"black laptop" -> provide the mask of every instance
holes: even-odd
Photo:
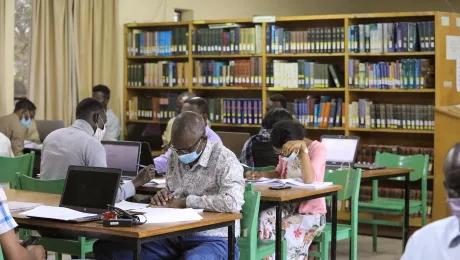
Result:
[[[326,150],[326,169],[334,170],[339,168],[343,165],[345,167],[349,166],[352,167],[354,162],[356,158],[359,141],[359,136],[328,135],[322,135],[321,138],[321,143],[325,144]]]

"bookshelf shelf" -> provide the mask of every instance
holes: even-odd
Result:
[[[213,55],[203,55],[195,54],[197,55],[193,55],[192,58],[201,59],[222,59],[241,58],[245,58],[258,57],[262,57],[262,55],[258,54],[231,54]]]
[[[267,88],[267,91],[278,92],[278,91],[281,92],[341,92],[345,91],[345,88],[276,88],[270,87],[272,88]]]
[[[211,127],[231,127],[248,128],[260,128],[261,126],[257,124],[234,124],[216,123],[211,123]]]
[[[416,134],[434,134],[434,131],[432,130],[419,130],[399,129],[381,129],[363,128],[348,128],[349,131],[366,132],[372,132],[389,133]]]
[[[305,126],[305,129],[309,130],[313,130],[328,131],[345,131],[345,128],[341,127],[331,127],[329,128],[319,127]]]
[[[175,56],[127,56],[126,58],[129,60],[158,60],[175,59],[186,59],[190,58],[186,55],[177,55]]]
[[[397,52],[377,53],[351,53],[351,52],[347,54],[351,57],[356,57],[365,56],[372,57],[391,56],[434,56],[435,54],[435,52]]]
[[[240,91],[244,90],[255,91],[260,91],[263,89],[260,87],[250,87],[236,86],[220,87],[208,86],[210,87],[198,86],[193,86],[192,89],[197,90],[216,91],[223,91],[227,90],[234,91]]]
[[[126,89],[135,90],[166,90],[170,91],[177,90],[186,90],[189,88],[187,87],[162,87],[164,86],[159,87],[155,87],[139,86],[133,87],[135,86],[126,86]]]
[[[139,119],[135,120],[131,119],[130,120],[126,120],[126,122],[131,123],[144,123],[161,124],[167,124],[168,120],[151,120]]]
[[[273,58],[293,58],[312,57],[332,57],[330,56],[337,57],[341,57],[345,56],[345,53],[304,53],[292,54],[289,53],[285,54],[267,54],[266,57]]]
[[[356,88],[351,88],[347,91],[352,92],[370,92],[389,93],[435,93],[435,89],[365,89],[367,88],[361,89]]]

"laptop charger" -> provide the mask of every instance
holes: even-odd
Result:
[[[131,219],[104,219],[103,222],[103,226],[106,227],[132,227],[133,225],[133,220]]]

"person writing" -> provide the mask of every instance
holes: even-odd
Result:
[[[326,149],[324,145],[318,141],[305,138],[305,130],[302,125],[292,120],[280,121],[274,125],[271,135],[271,140],[274,150],[279,156],[279,163],[276,170],[268,172],[247,172],[245,177],[258,179],[262,177],[271,178],[301,178],[304,183],[323,182],[326,162]],[[287,242],[287,259],[306,259],[308,256],[308,251],[309,247],[317,233],[323,229],[326,223],[326,204],[324,198],[319,198],[298,203],[294,203],[282,208],[283,223],[290,223],[282,226],[285,233],[284,237]],[[276,232],[274,217],[275,217],[275,208],[269,208],[261,212],[259,216],[259,238],[263,240],[269,239],[274,240]]]
[[[244,189],[243,168],[234,154],[221,143],[209,140],[206,135],[206,124],[201,115],[193,112],[182,112],[173,123],[170,149],[173,152],[169,155],[166,176],[166,188],[160,191],[151,199],[152,206],[172,208],[189,208],[204,209],[208,211],[235,213],[240,212],[244,201]],[[200,232],[191,235],[165,239],[142,244],[141,257],[147,259],[227,259],[228,247],[227,234],[227,228],[219,228],[212,230]],[[100,240],[95,243],[94,248],[96,259],[133,259],[132,250],[124,244]],[[235,259],[239,259],[237,245],[235,245]],[[239,221],[236,221],[236,234],[239,234]]]
[[[445,160],[443,170],[445,179],[444,184],[448,198],[447,202],[450,208],[452,216],[433,222],[416,231],[409,239],[401,260],[410,260],[414,259],[421,260],[454,260],[459,259],[460,253],[460,142],[454,145],[449,151]]]

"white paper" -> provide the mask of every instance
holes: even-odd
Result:
[[[460,92],[460,58],[457,58],[456,63],[456,86],[457,92]]]
[[[125,211],[132,210],[133,210],[145,208],[150,204],[136,203],[126,201],[122,201],[120,202],[115,204],[115,207],[117,207],[123,210],[127,210]]]
[[[278,179],[260,178],[260,179],[254,182],[255,181],[248,181],[253,182],[256,184],[273,184],[286,185],[299,188],[320,189],[328,187],[333,185],[333,183],[331,182],[314,182],[310,184],[305,184],[302,180],[301,178],[282,179]]]
[[[444,26],[449,26],[450,22],[450,20],[448,16],[442,16],[441,19],[441,25]]]
[[[166,184],[166,179],[164,178],[160,179],[153,179],[148,183],[158,184],[156,185]]]
[[[460,27],[460,18],[456,18],[456,26],[459,27]]]
[[[202,219],[198,212],[193,209],[189,208],[184,209],[170,208],[146,208],[144,209],[135,210],[135,212],[144,213],[147,219],[147,223],[151,224],[162,223],[182,222],[187,221],[198,221]]]
[[[37,143],[26,140],[24,140],[24,148],[35,149],[40,149],[42,148],[42,144],[37,144]]]
[[[31,217],[51,219],[66,221],[87,217],[96,216],[96,214],[92,214],[81,212],[67,208],[62,207],[44,206],[39,206],[31,210],[20,213],[20,215]]]
[[[446,59],[449,60],[455,60],[458,58],[460,58],[460,36],[455,36],[447,35],[446,38]]]
[[[9,210],[10,212],[14,212],[21,211],[30,210],[39,206],[44,205],[40,203],[29,203],[25,202],[9,201],[8,204]]]

